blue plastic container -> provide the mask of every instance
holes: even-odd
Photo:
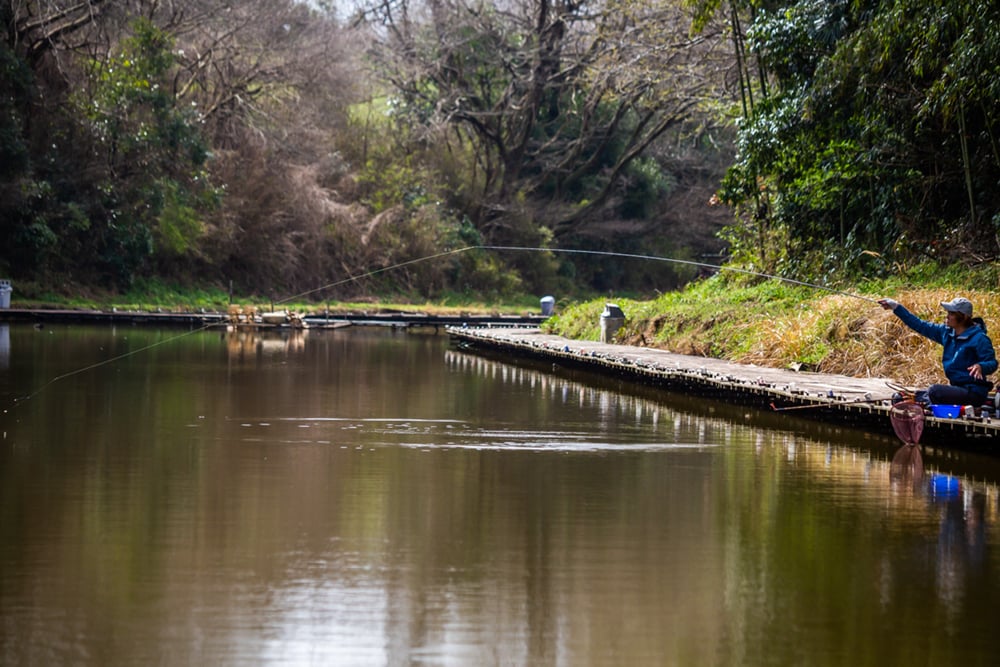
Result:
[[[950,499],[958,497],[961,489],[959,478],[957,478],[942,474],[932,474],[929,480],[929,490],[932,496],[936,499]]]
[[[934,417],[943,418],[958,418],[961,414],[961,405],[931,405],[930,407]]]

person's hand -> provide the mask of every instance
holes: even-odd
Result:
[[[981,380],[983,379],[983,375],[981,367],[979,363],[976,363],[967,368],[967,370],[974,379]]]
[[[896,307],[900,305],[897,301],[888,298],[878,299],[878,303],[882,306],[883,309],[890,310],[895,310]]]

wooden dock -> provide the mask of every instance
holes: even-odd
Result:
[[[677,354],[657,349],[568,339],[543,333],[536,327],[463,327],[448,328],[453,343],[464,350],[487,350],[548,361],[560,366],[580,367],[666,389],[722,401],[735,402],[809,418],[838,422],[892,434],[889,414],[893,390],[886,378],[860,378],[734,363],[723,360]],[[940,419],[927,415],[922,443],[1000,452],[1000,420],[986,417]]]

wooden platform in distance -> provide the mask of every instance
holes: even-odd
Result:
[[[127,324],[188,327],[225,326],[232,324],[228,313],[216,312],[179,312],[67,309],[12,309],[0,309],[0,322]],[[496,325],[538,325],[546,317],[530,314],[521,315],[485,314],[433,315],[419,312],[399,312],[381,311],[368,313],[332,311],[306,314],[302,318],[310,328],[337,328],[352,324],[367,326],[384,326],[404,328],[417,327],[477,326]],[[252,325],[271,327],[284,325],[263,325],[259,323],[244,323],[244,327]]]
[[[542,333],[538,328],[452,327],[447,330],[456,344],[465,349],[491,349],[507,354],[540,358],[563,366],[577,366],[681,392],[702,395],[719,400],[736,401],[766,409],[779,408],[797,416],[845,423],[892,433],[889,415],[893,391],[886,378],[860,378],[733,363],[717,359],[676,354],[657,349],[575,340]],[[1000,420],[977,418],[941,419],[927,416],[922,443],[990,450],[1000,445]]]

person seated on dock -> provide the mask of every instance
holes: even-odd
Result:
[[[950,384],[933,384],[926,391],[926,402],[938,405],[969,405],[980,406],[987,402],[989,392],[993,385],[986,377],[998,370],[998,363],[993,344],[980,320],[973,317],[973,304],[965,297],[958,297],[950,301],[939,304],[947,313],[945,325],[923,320],[909,312],[905,307],[892,299],[884,298],[877,301],[884,309],[891,310],[908,327],[919,334],[943,346],[942,364]],[[917,392],[917,401],[921,402],[923,392]]]

